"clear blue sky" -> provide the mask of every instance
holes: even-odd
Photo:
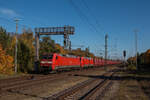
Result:
[[[138,31],[138,51],[143,52],[150,48],[150,19],[150,0],[0,0],[0,25],[7,29],[7,31],[11,32],[15,32],[15,24],[13,20],[15,17],[20,18],[19,33],[24,26],[27,28],[30,27],[33,29],[36,27],[40,27],[57,26],[71,25],[75,27],[75,35],[70,37],[73,45],[83,45],[87,48],[89,46],[91,51],[96,54],[98,54],[104,50],[104,37],[107,32],[109,37],[108,40],[108,45],[109,55],[112,54],[112,56],[117,52],[119,57],[120,55],[121,57],[123,49],[127,50],[127,56],[133,56],[135,52],[134,45],[134,30],[137,29]],[[63,36],[53,36],[52,38],[58,43],[63,43]],[[117,50],[113,48],[117,46]]]

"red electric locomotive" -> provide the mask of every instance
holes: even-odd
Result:
[[[51,54],[43,55],[40,61],[40,67],[41,71],[50,71],[60,69],[75,68],[82,66],[81,61],[82,58],[74,56],[66,56],[55,53]]]
[[[51,54],[47,54],[42,56],[40,62],[40,67],[41,71],[49,71],[61,69],[79,68],[92,67],[99,66],[97,67],[102,66],[103,66],[105,62],[105,60],[103,59],[98,58],[94,58],[80,57],[67,55],[67,56],[55,53]],[[118,64],[119,64],[119,62],[110,60],[107,60],[107,65]]]

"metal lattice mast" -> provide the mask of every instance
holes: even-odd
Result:
[[[108,35],[106,33],[105,38],[105,70],[108,70],[106,69],[107,61],[107,48],[108,44],[107,46]]]
[[[18,39],[17,35],[18,31],[18,21],[20,20],[16,19],[14,20],[16,23],[16,39],[15,52],[15,73],[17,73],[17,51],[18,47],[17,49]]]

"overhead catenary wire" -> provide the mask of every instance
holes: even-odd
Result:
[[[88,5],[85,0],[81,0],[85,7],[87,8],[88,12],[90,15],[90,16],[94,17],[91,19],[95,20],[95,25],[96,23],[98,29],[99,27],[102,31],[103,29],[100,24],[97,18],[93,12]]]
[[[8,23],[13,24],[14,24],[15,27],[16,23],[15,24],[14,19],[8,19],[0,16],[0,20],[1,19],[8,22]],[[30,26],[29,25],[21,24],[19,23],[18,25],[22,27],[26,27],[30,28]]]
[[[71,5],[73,6],[80,18],[86,22],[90,27],[93,31],[94,30],[96,33],[100,33],[99,32],[95,26],[95,25],[90,22],[89,19],[80,9],[73,1],[74,0],[68,0]],[[102,39],[104,38],[102,37],[101,37]]]
[[[96,16],[95,15],[92,11],[87,3],[85,0],[79,0],[82,1],[83,4],[83,3],[87,10],[88,10],[89,15],[92,17],[93,20],[95,20],[95,23],[98,29],[100,28],[103,31],[103,28],[101,26]],[[111,49],[110,52],[112,52],[115,51],[117,49],[117,47],[115,47],[116,49],[115,50]],[[116,53],[116,56],[117,56],[117,53]],[[107,46],[110,47],[108,45]],[[117,51],[116,51],[117,52]]]

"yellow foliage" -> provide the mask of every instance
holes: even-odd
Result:
[[[10,48],[7,49],[13,50],[14,46],[15,48],[16,42],[16,36],[13,36],[12,39],[11,43]]]
[[[13,72],[13,57],[8,55],[7,56],[4,50],[3,51],[1,44],[0,47],[0,73],[3,74],[12,74]]]
[[[86,56],[90,57],[94,57],[94,54],[93,54],[89,52],[87,52],[83,50],[80,49],[82,48],[75,49],[70,51],[65,49],[61,46],[58,44],[56,44],[56,48],[60,50],[60,54],[62,54],[66,55],[67,54],[79,56],[85,56],[86,58]]]
[[[60,54],[67,54],[67,53],[63,48],[63,47],[58,44],[56,44],[56,48],[60,50]]]
[[[21,40],[28,46],[32,53],[33,54],[34,54],[34,50],[35,50],[33,43],[34,39],[33,37],[33,33],[24,33],[20,34],[20,40]]]
[[[146,51],[145,55],[144,59],[145,57],[145,62],[148,64],[150,64],[150,49]]]
[[[146,51],[146,54],[150,54],[150,49]]]

